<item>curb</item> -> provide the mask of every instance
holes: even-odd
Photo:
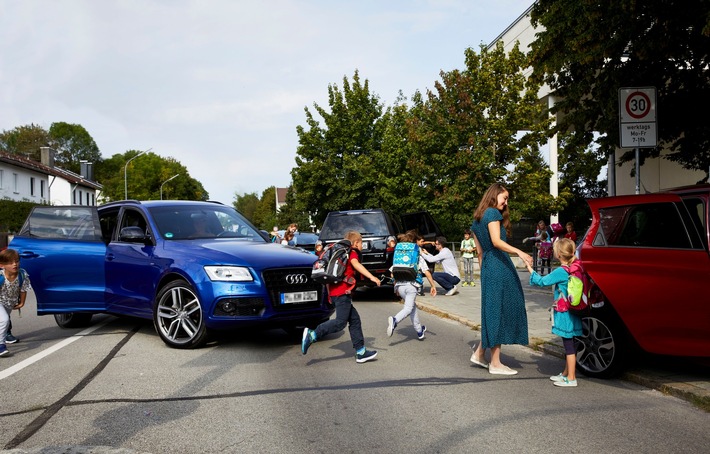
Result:
[[[710,412],[710,390],[687,383],[676,381],[670,381],[665,377],[655,375],[647,371],[627,370],[619,378],[660,392],[686,401],[706,412]],[[416,302],[417,308],[425,312],[447,319],[455,321],[476,331],[480,331],[481,326],[465,317],[451,314],[444,310],[422,302]],[[560,343],[538,338],[531,338],[527,347],[535,351],[541,352],[562,359],[566,358],[564,349]]]

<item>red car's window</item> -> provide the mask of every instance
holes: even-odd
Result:
[[[691,240],[675,204],[667,203],[654,203],[631,206],[615,207],[600,209],[600,221],[607,245],[641,247],[664,248],[678,248],[689,249],[693,247]]]

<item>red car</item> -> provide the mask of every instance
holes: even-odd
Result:
[[[588,199],[593,222],[579,245],[579,256],[586,271],[597,287],[596,301],[583,318],[584,336],[577,339],[577,364],[585,375],[595,377],[611,377],[621,372],[632,347],[639,347],[648,353],[678,356],[710,357],[710,269],[708,208],[710,201],[710,185],[697,185],[660,193]]]

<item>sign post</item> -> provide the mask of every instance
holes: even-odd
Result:
[[[657,146],[656,101],[656,87],[627,87],[619,89],[620,148],[636,148],[636,194],[640,194],[640,183],[639,148],[653,148]]]
[[[646,87],[642,88],[619,88],[620,114],[620,145],[622,148],[641,147],[657,147],[656,102],[656,91],[655,87]]]

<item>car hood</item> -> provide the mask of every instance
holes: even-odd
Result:
[[[296,266],[311,266],[316,261],[316,256],[300,249],[268,243],[259,243],[248,241],[238,241],[223,239],[190,240],[166,242],[164,248],[169,255],[175,256],[171,251],[179,248],[181,254],[194,260],[198,260],[206,264],[212,264],[246,266],[261,269],[273,267]]]

